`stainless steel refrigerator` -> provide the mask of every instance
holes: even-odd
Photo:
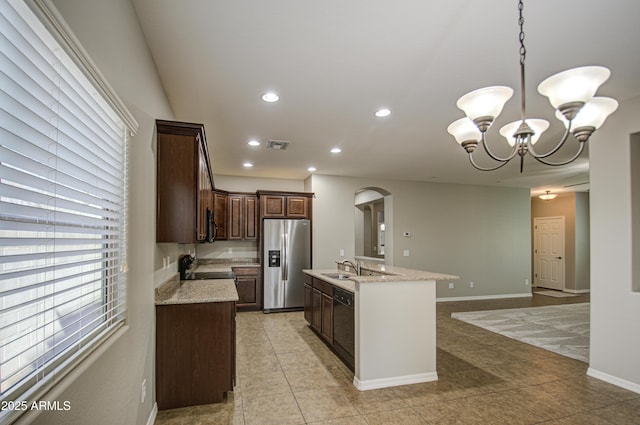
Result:
[[[264,273],[263,277],[264,289],[264,312],[292,309],[301,309],[304,305],[304,287],[302,270],[311,268],[311,225],[309,220],[263,219],[263,255]]]

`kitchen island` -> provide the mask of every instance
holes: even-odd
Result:
[[[353,384],[361,391],[437,380],[436,363],[436,280],[457,280],[459,276],[403,268],[379,264],[362,265],[359,276],[343,269],[316,270],[304,270],[305,275],[310,276],[314,292],[317,283],[324,296],[329,296],[326,284],[349,291],[354,294],[354,379]],[[334,331],[321,329],[320,335],[332,346],[331,335]],[[322,317],[322,325],[340,326],[340,324]],[[305,318],[313,320],[315,311],[309,315],[305,309]],[[317,304],[311,303],[312,311]]]

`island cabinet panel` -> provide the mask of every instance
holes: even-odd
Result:
[[[215,190],[213,193],[213,203],[214,207],[213,212],[213,219],[217,234],[216,235],[216,240],[227,240],[228,236],[227,225],[228,227],[228,193],[220,190]]]
[[[314,193],[296,192],[277,192],[257,191],[260,201],[260,214],[261,218],[285,218],[298,219],[311,218],[311,200]]]
[[[156,305],[156,397],[159,410],[223,402],[225,392],[233,390],[235,375],[235,302],[216,302],[209,303]]]
[[[192,243],[206,240],[208,226],[207,214],[213,207],[211,193],[213,182],[204,130],[202,124],[195,124],[157,120],[157,145],[156,242]]]
[[[314,288],[312,290],[312,319],[311,326],[316,332],[320,333],[322,330],[322,293],[318,289]]]
[[[312,277],[306,274],[303,274],[304,292],[304,318],[310,326],[312,323],[313,311],[312,313],[313,303],[313,282]]]
[[[304,315],[305,319],[318,334],[332,346],[333,344],[333,285],[320,279],[317,279],[305,274],[304,276],[305,288]]]
[[[333,345],[333,296],[323,293],[321,303],[321,313],[322,319],[321,334],[324,339],[331,345]]]
[[[259,267],[233,267],[232,270],[235,276],[236,282],[236,289],[238,293],[239,299],[237,303],[237,311],[253,311],[262,310],[262,283]]]
[[[313,307],[313,287],[306,283],[304,285],[304,318],[307,323],[311,326],[313,315],[312,309]]]
[[[229,194],[228,199],[229,208],[228,211],[228,240],[256,240],[258,231],[258,215],[257,196],[245,194]]]

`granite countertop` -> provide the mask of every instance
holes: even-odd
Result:
[[[401,267],[363,262],[361,265],[361,270],[368,270],[382,275],[366,276],[354,276],[354,281],[361,283],[387,281],[404,281],[441,280],[458,280],[459,276],[427,271],[411,269]]]
[[[155,291],[155,305],[183,304],[189,304],[219,302],[230,302],[239,300],[238,294],[233,279],[209,279],[180,281],[177,276],[160,285]]]
[[[255,262],[251,259],[247,259],[246,261],[238,260],[216,262],[214,263],[204,263],[200,262],[194,272],[197,273],[224,272],[231,272],[233,267],[254,267],[259,268],[260,264]]]
[[[351,292],[355,292],[355,281],[351,279],[357,275],[349,273],[335,269],[307,269],[302,271],[308,275],[327,281],[333,285],[341,288]],[[336,274],[338,273],[348,275],[349,279],[338,279],[330,278],[324,274]]]
[[[418,270],[380,264],[365,264],[360,268],[381,274],[370,276],[358,276],[353,273],[346,272],[338,269],[319,269],[303,270],[303,272],[315,277],[322,279],[334,285],[352,292],[355,291],[356,284],[363,284],[374,282],[403,282],[412,281],[443,280],[458,280],[459,276],[433,272]],[[326,276],[326,274],[333,274],[339,273],[348,275],[348,279],[336,279]]]

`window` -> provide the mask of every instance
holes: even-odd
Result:
[[[78,54],[82,49],[63,42],[75,38],[59,36],[67,34],[52,13],[40,13],[39,2],[30,3],[33,9],[20,0],[0,0],[0,345],[0,392],[2,401],[31,402],[41,396],[69,370],[124,323],[126,310],[127,134],[135,130],[135,122],[103,81],[88,59]],[[9,409],[0,412],[0,422],[10,421],[17,412]],[[43,24],[49,18],[50,28],[61,28],[50,33]]]

